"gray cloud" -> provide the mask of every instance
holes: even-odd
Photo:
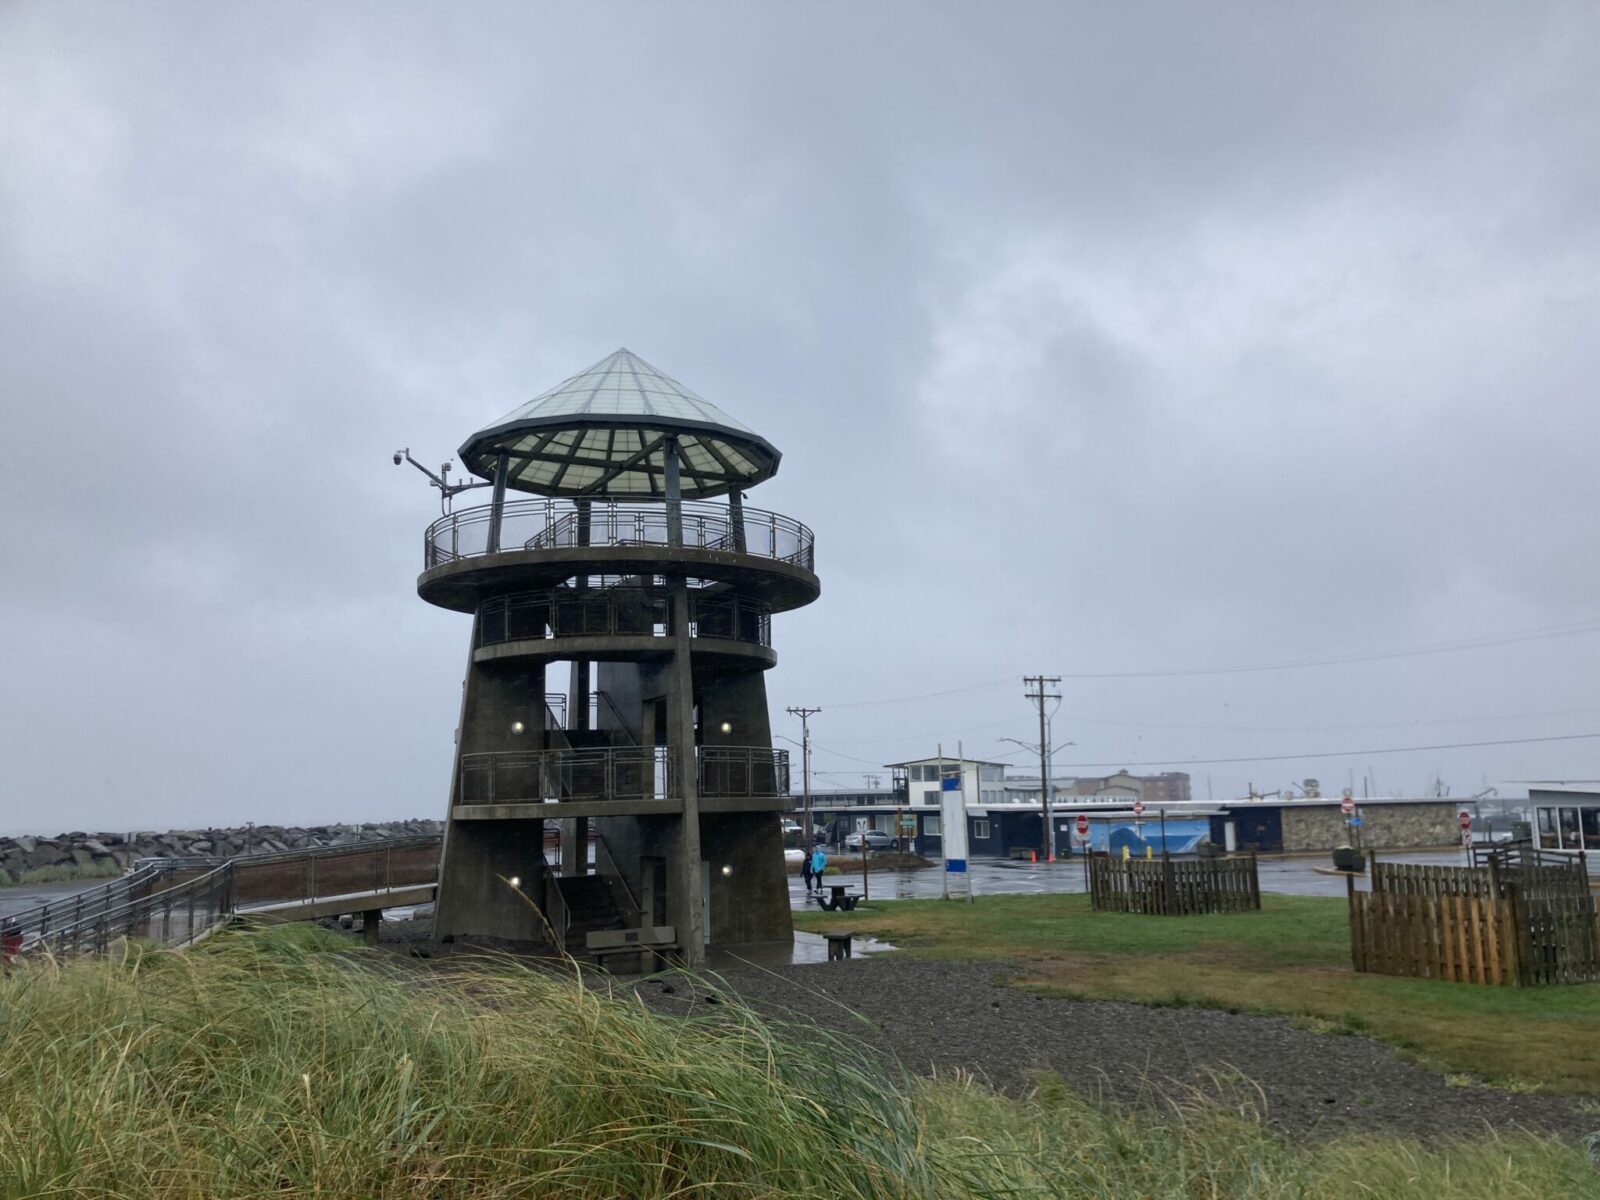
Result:
[[[816,528],[824,601],[779,621],[773,702],[830,705],[814,727],[830,780],[955,740],[986,755],[1031,729],[1019,675],[1271,663],[1558,625],[1596,616],[1595,328],[1600,289],[1600,143],[1593,12],[1581,5],[1286,11],[1280,6],[586,6],[98,7],[58,3],[0,9],[0,433],[7,447],[0,540],[0,827],[114,826],[254,819],[360,819],[440,811],[467,627],[413,595],[429,498],[386,462],[397,445],[442,460],[470,431],[624,343],[774,440],[783,472],[751,498]],[[1571,637],[1444,655],[1263,675],[1069,682],[1056,730],[1072,762],[1171,760],[1599,731],[1587,697],[1600,637]],[[1417,788],[1437,769],[1462,789],[1530,775],[1600,774],[1599,743],[1387,757],[1372,764],[1383,786]],[[1370,765],[1330,759],[1208,768],[1217,793]],[[832,706],[1014,681],[903,705]]]

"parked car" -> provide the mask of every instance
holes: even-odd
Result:
[[[868,850],[884,850],[892,848],[896,845],[895,839],[889,834],[878,830],[868,830],[850,833],[845,840],[846,849],[860,850],[864,841]]]

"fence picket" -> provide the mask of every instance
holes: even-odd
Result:
[[[1464,868],[1371,863],[1371,890],[1358,891],[1352,879],[1347,884],[1352,961],[1357,971],[1503,986],[1600,980],[1600,917],[1581,862],[1560,860],[1525,849],[1518,854],[1497,848],[1480,856],[1485,866]]]

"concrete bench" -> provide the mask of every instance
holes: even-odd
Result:
[[[827,961],[839,961],[852,958],[852,945],[853,931],[838,931],[824,933],[827,943]]]

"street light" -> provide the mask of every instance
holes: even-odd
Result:
[[[1053,713],[1046,717],[1044,724],[1045,742],[1043,747],[1011,737],[1001,737],[1001,741],[1010,742],[1040,756],[1041,764],[1041,813],[1043,824],[1045,853],[1048,861],[1054,861],[1056,845],[1055,833],[1052,826],[1050,787],[1044,766],[1053,753],[1050,749],[1053,732]],[[1069,740],[1057,749],[1063,749],[1077,744]],[[1069,855],[1071,845],[1069,836]]]

